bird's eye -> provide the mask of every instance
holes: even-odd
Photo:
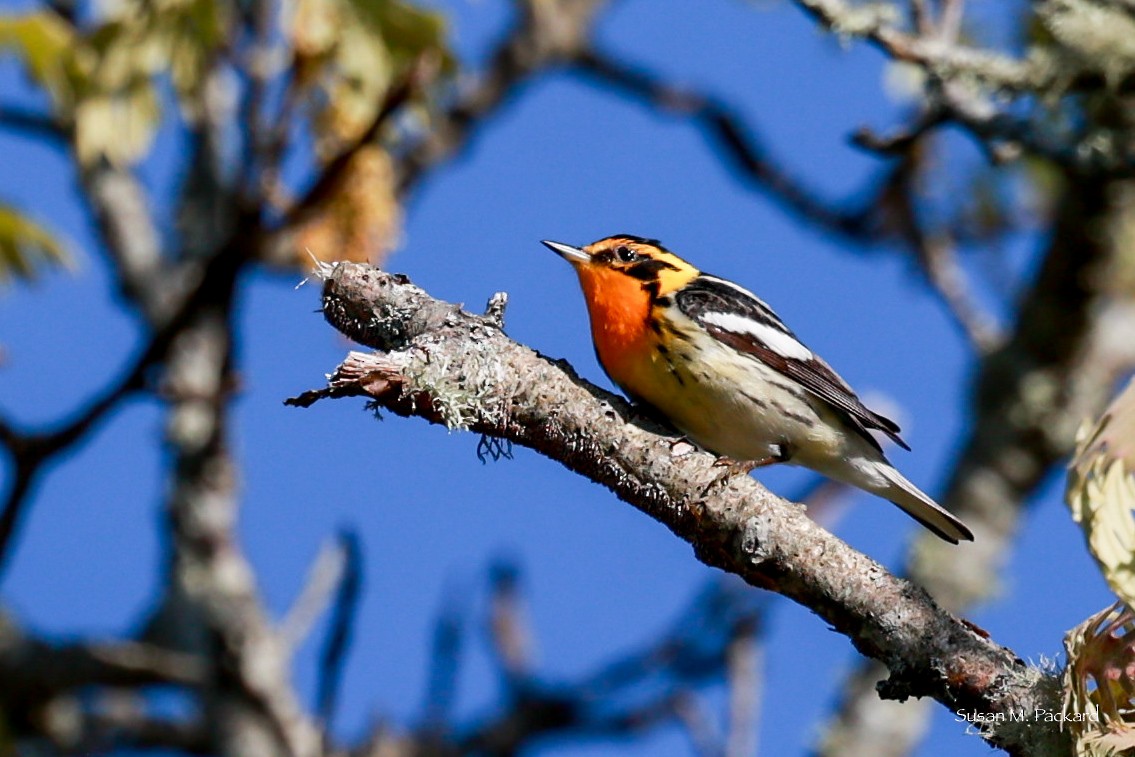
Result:
[[[615,249],[614,254],[619,261],[625,263],[630,262],[636,258],[636,254],[631,249],[626,246],[620,246]]]

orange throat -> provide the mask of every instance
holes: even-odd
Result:
[[[650,350],[655,336],[649,325],[650,295],[643,289],[642,282],[618,272],[599,267],[581,265],[576,268],[588,307],[594,344],[601,364],[612,379],[622,387],[633,390],[635,369]]]

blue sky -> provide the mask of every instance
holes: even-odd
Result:
[[[318,316],[316,287],[293,288],[300,277],[259,272],[241,283],[239,354],[244,385],[236,406],[235,450],[243,467],[242,537],[273,612],[287,609],[321,543],[345,523],[358,528],[366,555],[365,596],[342,698],[340,731],[357,735],[376,713],[411,722],[420,715],[432,625],[443,600],[459,595],[469,608],[471,636],[460,685],[459,712],[471,716],[493,705],[496,691],[481,629],[488,564],[503,554],[522,565],[541,673],[565,681],[659,634],[715,572],[698,564],[688,546],[605,490],[528,451],[485,466],[474,455],[478,437],[391,417],[377,424],[358,401],[323,402],[308,410],[284,408],[282,399],[318,385],[351,346]],[[582,300],[570,268],[538,243],[546,238],[581,244],[618,231],[656,237],[704,269],[737,280],[762,296],[862,394],[884,394],[900,407],[911,452],[894,451],[894,463],[930,493],[938,491],[966,422],[967,387],[973,364],[962,340],[908,262],[892,254],[849,251],[783,215],[769,200],[740,186],[688,123],[654,114],[570,75],[557,73],[528,86],[476,138],[467,154],[428,177],[408,206],[404,245],[388,263],[437,296],[479,308],[495,290],[511,294],[505,329],[513,338],[570,362],[595,383],[610,386],[593,358]],[[843,48],[787,4],[626,0],[602,20],[598,42],[611,54],[727,100],[755,124],[790,168],[827,196],[841,197],[863,185],[876,164],[846,142],[854,127],[892,125],[902,109],[882,92],[883,58],[861,45]],[[39,491],[0,596],[22,621],[45,633],[125,633],[155,595],[164,481],[160,407],[134,400],[54,471]],[[137,325],[118,305],[65,162],[51,149],[0,132],[0,197],[55,225],[79,249],[79,270],[0,293],[0,409],[29,424],[57,419],[108,383],[139,346]],[[1063,632],[1111,600],[1060,500],[1061,482],[1054,479],[1029,515],[995,601],[973,613],[972,619],[1027,660],[1058,656]],[[799,754],[812,745],[837,683],[856,658],[849,644],[806,610],[778,600],[769,631],[760,745],[764,754]],[[897,569],[915,524],[887,503],[859,494],[837,529],[852,545]],[[481,60],[508,18],[502,1],[435,3],[450,12],[455,46],[469,60]],[[548,745],[546,755],[684,755],[690,752],[680,732],[669,728],[640,743]],[[986,754],[989,749],[940,707],[920,756]],[[805,471],[783,468],[757,475],[771,489],[790,496],[811,480]],[[166,138],[147,179],[155,189],[166,184],[178,141]],[[313,691],[314,644],[299,659],[296,683],[308,698]],[[7,59],[0,64],[0,91],[19,93],[19,81]],[[1027,270],[1034,239],[1017,242],[1013,264]]]

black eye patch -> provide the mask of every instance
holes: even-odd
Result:
[[[635,278],[645,281],[650,281],[655,279],[660,271],[665,270],[679,270],[676,266],[661,260],[647,258],[639,262],[635,263],[624,270],[625,273]]]

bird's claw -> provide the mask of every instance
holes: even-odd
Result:
[[[724,456],[718,458],[714,463],[714,467],[722,467],[727,469],[707,485],[703,492],[703,497],[716,487],[724,484],[737,475],[747,475],[755,469],[775,464],[787,462],[791,457],[791,452],[786,444],[775,445],[771,455],[756,460],[740,461]]]

